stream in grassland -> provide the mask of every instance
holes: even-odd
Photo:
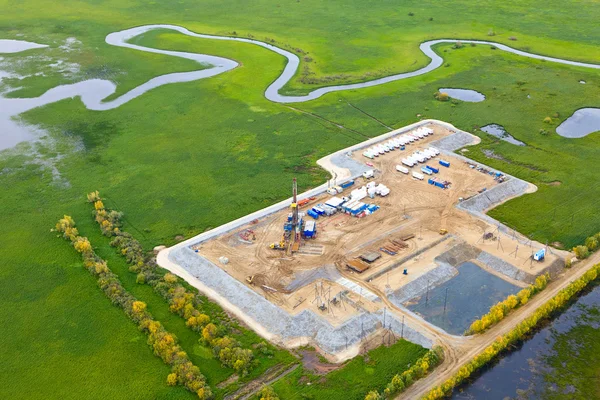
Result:
[[[104,41],[109,45],[193,60],[202,65],[202,69],[195,71],[166,74],[153,78],[113,100],[105,102],[104,100],[116,91],[116,86],[111,80],[93,79],[56,87],[35,98],[22,98],[8,99],[0,96],[0,121],[6,121],[28,110],[69,98],[79,97],[87,109],[100,111],[114,109],[142,95],[148,91],[166,84],[194,81],[211,77],[232,70],[238,66],[237,62],[223,57],[185,52],[156,49],[130,43],[131,39],[151,30],[162,29],[172,30],[188,36],[204,39],[241,42],[260,46],[281,55],[287,59],[286,65],[278,78],[265,89],[264,96],[271,101],[281,103],[293,103],[309,101],[331,92],[352,90],[380,85],[425,74],[439,68],[443,63],[443,58],[432,50],[434,46],[444,43],[454,43],[458,39],[439,39],[427,41],[420,44],[419,48],[431,61],[425,66],[416,70],[358,83],[323,87],[312,91],[305,95],[289,96],[278,93],[293,77],[300,66],[300,58],[293,53],[270,44],[246,38],[199,34],[182,27],[173,25],[157,24],[136,27],[108,34]],[[500,50],[530,58],[570,65],[596,69],[600,69],[600,65],[584,63],[539,55],[518,50],[502,44],[477,40],[463,40],[464,43],[469,43],[491,45]],[[0,39],[0,53],[16,53],[24,51],[38,51],[47,45],[8,39]],[[0,129],[18,132],[12,124],[0,122]],[[465,91],[454,94],[464,97]]]
[[[467,384],[456,390],[451,399],[462,400],[484,399],[488,400],[521,399],[597,399],[600,393],[600,287],[596,286],[588,293],[579,298],[559,316],[551,321],[517,348],[503,357],[494,365],[489,367]]]

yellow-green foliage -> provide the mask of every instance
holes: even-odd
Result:
[[[468,363],[459,369],[456,374],[441,385],[431,390],[424,398],[427,400],[435,400],[444,398],[449,395],[455,387],[459,385],[475,371],[485,365],[510,345],[520,340],[541,321],[551,316],[554,311],[561,308],[567,304],[571,298],[582,290],[591,282],[595,280],[600,272],[600,264],[596,264],[581,277],[570,284],[547,302],[535,311],[533,315],[520,322],[515,328],[504,335],[499,337],[481,353],[476,356]]]
[[[193,365],[186,354],[177,343],[177,339],[162,326],[149,312],[145,303],[138,300],[125,290],[117,276],[109,269],[105,261],[100,258],[94,251],[88,239],[84,237],[70,235],[66,232],[72,232],[76,224],[71,217],[66,216],[56,224],[57,230],[62,233],[64,238],[71,241],[74,247],[82,256],[86,268],[97,280],[100,287],[113,303],[125,311],[128,317],[138,325],[139,329],[148,335],[148,343],[153,349],[155,354],[171,367],[171,373],[167,378],[167,385],[180,384],[190,391],[197,394],[201,400],[212,398],[212,392],[197,366]],[[93,204],[98,204],[98,200]]]
[[[523,289],[515,295],[510,295],[504,300],[495,304],[495,305],[490,308],[490,311],[479,319],[473,322],[466,333],[469,334],[473,334],[480,333],[502,320],[506,315],[519,306],[527,303],[532,296],[536,294],[547,286],[549,279],[549,275],[545,274],[537,277],[533,285]]]
[[[421,378],[428,374],[431,370],[441,362],[443,358],[443,350],[439,347],[435,347],[427,352],[424,356],[420,358],[407,370],[400,374],[396,374],[383,392],[383,396],[386,398],[390,398],[403,391],[408,387],[416,380]],[[381,399],[382,395],[375,390],[372,390],[366,395],[365,400],[377,399]]]

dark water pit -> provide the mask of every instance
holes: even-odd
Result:
[[[482,131],[498,138],[509,143],[520,146],[526,146],[526,144],[516,139],[505,130],[503,126],[496,124],[490,124],[481,128],[481,132]]]
[[[446,93],[452,98],[466,102],[481,102],[485,100],[485,95],[474,90],[466,89],[444,88],[440,88],[438,92]]]
[[[561,136],[569,138],[582,138],[594,132],[600,131],[600,108],[583,108],[574,112],[572,116],[567,119],[556,128],[556,132]]]
[[[488,312],[491,306],[511,294],[517,293],[521,289],[488,272],[471,262],[465,262],[456,267],[459,273],[455,277],[417,298],[410,300],[413,304],[407,305],[410,310],[419,314],[426,320],[452,334],[461,335],[466,331],[472,322]],[[444,311],[444,302],[446,302],[446,310]]]
[[[492,400],[515,399],[593,399],[599,397],[598,374],[600,370],[597,361],[600,344],[600,287],[596,286],[593,290],[578,299],[557,318],[549,322],[525,341],[465,384],[457,388],[452,395],[452,399],[468,400],[481,399]]]

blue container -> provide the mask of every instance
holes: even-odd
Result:
[[[354,185],[354,180],[350,180],[350,181],[345,182],[339,185],[340,186],[344,189],[349,187],[353,185]]]
[[[323,215],[325,212],[322,208],[318,207],[313,207],[312,210],[313,211],[320,215]]]
[[[440,160],[439,163],[441,165],[445,167],[450,167],[450,163],[444,160]]]
[[[435,186],[440,188],[445,189],[445,185],[441,182],[436,181],[434,184]]]
[[[428,168],[432,171],[437,174],[438,172],[439,174],[439,169],[431,166],[427,165],[427,169]]]
[[[316,220],[317,219],[319,218],[319,214],[314,211],[312,209],[307,211],[307,215],[311,217]]]
[[[292,224],[290,223],[285,223],[284,226],[284,231],[291,231],[292,229]]]

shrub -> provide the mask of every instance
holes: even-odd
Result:
[[[457,41],[452,47],[455,49],[459,49],[464,47],[463,43],[461,41]]]
[[[440,101],[444,102],[449,100],[450,96],[446,93],[442,92],[440,92],[439,91],[434,93],[434,97],[439,101]]]
[[[595,251],[598,247],[598,243],[597,239],[593,236],[589,237],[585,240],[585,245],[588,249],[591,252]]]
[[[581,245],[574,247],[573,250],[577,258],[581,260],[587,258],[589,255],[589,251],[588,247]]]
[[[546,117],[545,117],[543,121],[544,123],[551,124],[553,120],[552,119],[552,118],[548,116]]]
[[[415,15],[413,12],[409,12],[408,15],[408,16],[412,16],[411,17]]]
[[[494,28],[490,28],[488,31],[487,35],[490,36],[495,36],[496,34],[494,30],[492,29]]]
[[[260,398],[260,400],[279,400],[279,398],[274,391],[270,386],[264,385],[259,394]]]
[[[509,40],[515,41],[518,39],[514,36],[511,36],[510,35]]]

